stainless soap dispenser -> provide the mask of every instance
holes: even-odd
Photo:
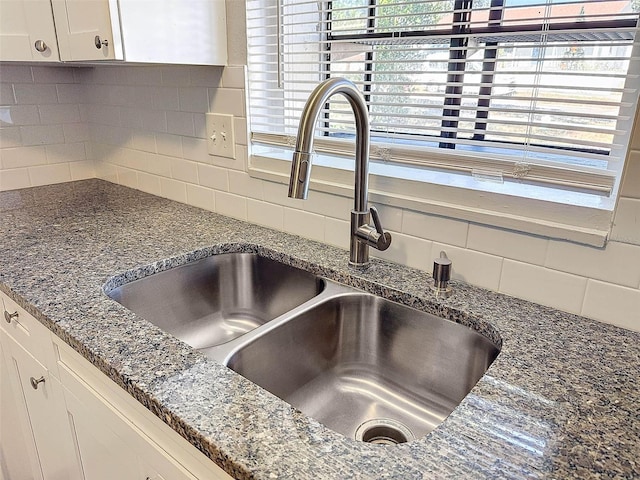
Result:
[[[440,251],[440,257],[434,260],[433,269],[433,285],[430,286],[431,290],[435,293],[436,297],[441,297],[448,298],[452,293],[452,289],[449,283],[451,276],[451,267],[452,263],[444,251]]]

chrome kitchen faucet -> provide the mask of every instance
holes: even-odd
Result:
[[[312,153],[315,127],[321,111],[332,95],[340,93],[345,96],[351,106],[355,117],[356,129],[355,180],[354,207],[351,213],[350,264],[356,266],[365,266],[369,264],[369,245],[381,251],[387,249],[391,243],[391,235],[382,228],[378,213],[375,207],[368,208],[368,176],[370,135],[368,113],[364,98],[352,82],[343,78],[331,78],[319,84],[310,95],[301,116],[291,171],[288,196],[292,198],[307,199],[312,161]],[[373,226],[368,223],[373,219]]]

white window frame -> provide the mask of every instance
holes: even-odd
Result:
[[[370,166],[370,201],[376,203],[543,236],[600,247],[605,245],[610,232],[622,174],[618,174],[609,196],[538,185],[523,184],[516,179],[497,177],[489,171],[458,172],[372,162]],[[259,144],[250,141],[248,171],[252,177],[288,185],[292,148]],[[329,154],[317,154],[311,177],[310,189],[332,194],[353,198],[353,169],[345,166],[344,157],[338,160]],[[640,74],[639,62],[631,62],[635,69],[634,74]],[[628,128],[627,143],[627,158],[631,128]],[[638,42],[634,47],[634,57],[638,52]]]

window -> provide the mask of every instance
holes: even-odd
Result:
[[[363,91],[369,109],[372,139],[371,159],[391,164],[457,172],[496,180],[541,185],[608,196],[615,192],[625,156],[637,101],[638,61],[634,44],[640,1],[634,0],[273,0],[247,0],[249,84],[252,141],[256,144],[291,146],[301,112],[310,91],[321,81],[334,75],[349,78]],[[338,95],[326,109],[317,130],[316,149],[320,151],[347,157],[352,146],[353,126],[349,107]]]

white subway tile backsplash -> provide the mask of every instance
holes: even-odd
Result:
[[[29,176],[28,168],[18,168],[16,169],[4,169],[0,170],[0,191],[10,190],[29,187],[31,186],[31,182]]]
[[[74,104],[52,104],[50,105],[41,105],[38,107],[40,116],[41,124],[47,124],[74,123],[80,122],[80,113],[78,105]]]
[[[284,208],[284,230],[291,233],[310,239],[320,241],[324,240],[325,225],[324,216],[289,208]]]
[[[640,199],[626,198],[620,198],[615,214],[612,232],[610,238],[615,241],[640,245]]]
[[[608,242],[606,248],[599,248],[583,246],[567,242],[551,240],[549,243],[545,265],[551,269],[572,273],[585,277],[607,281],[616,284],[637,288],[640,283],[640,246],[630,245],[617,242]]]
[[[58,103],[73,103],[78,104],[84,101],[86,89],[86,85],[70,84],[60,84],[56,86],[57,97]]]
[[[154,154],[150,153],[138,152],[138,156],[142,157],[146,163],[146,170],[150,173],[164,177],[171,177],[171,165],[173,157],[162,155]]]
[[[72,180],[82,180],[94,178],[96,177],[95,163],[91,160],[86,160],[84,161],[73,162],[69,164],[70,171]]]
[[[487,289],[497,291],[499,287],[503,261],[502,257],[487,254],[482,252],[434,242],[428,269],[431,273],[433,269],[433,261],[440,256],[440,251],[445,251],[448,257],[452,262],[452,278],[483,287]]]
[[[208,111],[209,104],[207,87],[189,87],[187,88],[179,88],[178,90],[180,110],[184,112],[195,112],[204,113]]]
[[[79,142],[85,142],[90,140],[90,134],[88,125],[85,123],[78,123],[74,124],[67,124],[63,125],[63,132],[66,142],[70,143]]]
[[[120,112],[120,116],[121,126],[125,127],[138,130],[143,128],[142,119],[139,109],[132,107],[133,108],[125,107],[121,107]]]
[[[126,78],[126,83],[133,85],[140,85],[146,88],[150,86],[158,86],[162,84],[162,72],[160,67],[156,66],[141,66],[137,67],[124,68],[124,74]],[[105,69],[97,69],[100,70],[107,70]]]
[[[172,86],[183,87],[191,85],[190,70],[181,66],[174,65],[170,65],[161,67],[161,77],[163,85]]]
[[[167,178],[160,178],[161,186],[161,195],[172,200],[179,201],[177,202],[187,203],[186,188],[186,183]]]
[[[466,243],[468,227],[468,222],[461,221],[434,215],[429,215],[409,210],[404,210],[401,231],[406,234],[445,243],[451,245],[464,247]]]
[[[370,202],[370,206],[375,206],[378,211],[384,229],[393,231],[402,232],[402,225],[404,213],[403,209],[383,204]],[[352,205],[354,200],[350,200]]]
[[[2,66],[0,80],[5,83],[32,83],[33,81],[32,71],[30,67],[21,65],[9,64],[3,64]]]
[[[350,248],[350,236],[351,230],[350,221],[341,220],[329,217],[325,217],[325,237],[324,241],[329,244],[347,250]]]
[[[40,124],[40,117],[37,105],[12,105],[10,106],[4,106],[0,107],[0,126],[12,126],[35,125]]]
[[[195,161],[203,163],[209,163],[208,152],[207,147],[207,143],[205,139],[190,137],[182,137],[182,144],[183,154],[184,158]]]
[[[132,149],[138,150],[146,152],[157,153],[156,144],[156,138],[154,134],[144,131],[137,131],[133,133],[130,145]]]
[[[18,84],[14,84],[14,90],[16,102],[18,104],[53,104],[58,103],[57,91],[55,85]]]
[[[152,194],[156,195],[161,196],[161,177],[151,174],[143,172],[138,172],[138,188],[143,191]]]
[[[186,112],[182,112],[166,111],[167,125],[167,131],[172,134],[195,137],[195,129],[194,125],[193,114]]]
[[[467,237],[467,248],[503,257],[522,261],[528,263],[539,265],[544,265],[548,243],[548,239],[532,235],[522,234],[507,230],[474,224],[470,224]]]
[[[26,146],[33,145],[42,145],[58,143],[64,143],[65,140],[62,125],[39,125],[37,126],[25,126],[19,127],[22,145]]]
[[[154,109],[172,111],[179,111],[179,104],[178,91],[177,87],[151,87],[150,91],[152,95],[152,104]]]
[[[33,81],[36,83],[45,83],[56,84],[75,83],[76,79],[74,73],[75,67],[59,67],[53,68],[46,66],[33,66],[32,71]]]
[[[391,247],[384,251],[379,251],[374,249],[370,249],[370,256],[374,256],[394,262],[403,264],[426,271],[430,271],[430,260],[433,243],[429,240],[411,236],[396,232],[391,231],[392,239]]]
[[[263,185],[264,200],[268,202],[277,204],[295,209],[303,209],[305,200],[295,199],[288,198],[288,185],[280,183],[265,181]]]
[[[215,202],[216,212],[224,215],[243,220],[247,220],[247,198],[225,192],[216,191],[215,194]]]
[[[139,113],[142,124],[142,128],[150,132],[156,132],[163,133],[167,131],[167,124],[166,113],[163,111],[151,110],[153,109],[139,108]]]
[[[172,178],[176,180],[193,184],[198,184],[198,177],[197,164],[194,162],[186,160],[179,158],[173,158],[171,161],[171,166]]]
[[[248,145],[248,140],[247,119],[243,117],[234,117],[234,131],[236,143],[238,145]]]
[[[245,89],[245,75],[243,66],[228,66],[224,68],[222,76],[222,87],[228,88],[241,89]]]
[[[182,146],[182,140],[179,135],[160,133],[156,133],[156,147],[159,154],[176,157],[183,157]]]
[[[187,184],[187,203],[191,205],[211,211],[215,211],[215,198],[214,191],[211,189],[197,185]]]
[[[230,170],[228,171],[229,187],[229,192],[246,197],[262,200],[264,198],[263,189],[263,180],[252,178],[248,173]]]
[[[246,116],[244,93],[242,90],[227,88],[218,88],[214,89],[210,88],[208,90],[209,94],[210,108],[209,112],[224,113],[242,117]]]
[[[499,291],[503,293],[573,313],[580,314],[585,295],[587,280],[586,278],[542,267],[505,259],[503,265]]]
[[[195,133],[194,136],[202,139],[206,139],[206,123],[205,114],[197,113],[193,113],[193,117],[194,129]]]
[[[350,220],[350,213],[353,208],[353,200],[349,198],[325,193],[317,191],[310,191],[308,197],[300,206],[306,211],[329,217],[345,220]]]
[[[582,311],[582,315],[586,316],[593,319],[616,325],[636,331],[640,331],[640,290],[628,288],[594,280],[588,280],[585,299]]]
[[[211,210],[348,249],[352,199],[313,191],[307,201],[288,199],[286,184],[254,179],[247,174],[248,144],[244,67],[157,66],[139,67],[128,66],[84,68],[62,67],[58,72],[48,67],[3,66],[0,89],[0,190],[95,176]],[[626,241],[640,243],[640,197],[636,194],[640,153],[635,151],[629,166],[609,245],[602,251],[556,242],[547,254],[547,239],[377,204],[384,226],[393,233],[393,243],[387,252],[370,251],[374,255],[431,272],[433,259],[443,248],[453,260],[453,278],[562,309],[618,324],[620,319],[633,318],[633,328],[640,329],[640,322],[624,311],[639,311],[637,300],[640,284],[639,246],[621,245]],[[236,142],[236,160],[207,155],[204,112],[233,113]],[[26,129],[22,127],[58,127],[54,130]]]
[[[21,138],[20,127],[0,127],[0,149],[16,147],[22,146],[22,142]]]
[[[251,199],[247,199],[247,221],[279,230],[284,230],[284,209],[282,206]]]
[[[136,189],[139,188],[138,181],[137,171],[130,169],[122,167],[116,167],[118,183],[125,186]]]
[[[69,165],[68,163],[61,163],[49,165],[29,167],[29,176],[31,181],[31,185],[34,186],[46,185],[71,181],[71,175]]]
[[[226,169],[202,164],[197,165],[199,184],[219,191],[229,191],[229,184],[228,173]]]
[[[85,161],[87,157],[84,143],[63,143],[61,144],[47,145],[45,148],[47,161],[49,164],[58,163]]]
[[[16,103],[12,84],[4,83],[0,83],[0,105],[12,105]]]
[[[629,154],[625,167],[625,171],[620,192],[623,197],[640,199],[640,181],[637,180],[640,179],[640,151],[636,150],[632,150]],[[636,129],[640,131],[640,127]]]
[[[0,151],[0,168],[5,169],[12,169],[47,164],[47,158],[44,146],[28,146],[26,147],[4,148]]]
[[[221,86],[221,79],[223,67],[213,66],[193,66],[189,67],[189,71],[191,79],[191,86],[216,87]]]

